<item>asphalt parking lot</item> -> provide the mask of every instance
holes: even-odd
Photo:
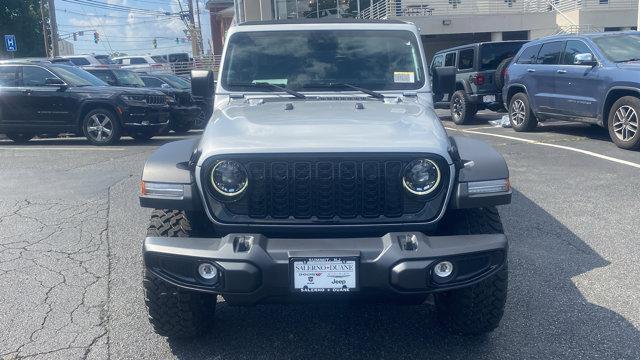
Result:
[[[497,116],[483,113],[476,124],[459,127],[442,117],[451,134],[486,140],[505,156],[510,168],[514,195],[512,204],[499,208],[510,243],[510,284],[506,312],[499,330],[482,338],[450,336],[437,325],[432,306],[344,305],[268,305],[245,308],[219,306],[217,330],[195,341],[171,342],[154,334],[147,322],[141,286],[141,245],[150,211],[138,207],[138,182],[145,159],[157,146],[181,137],[162,137],[143,144],[126,139],[117,147],[93,147],[81,138],[36,140],[24,146],[0,140],[0,325],[0,359],[29,358],[54,359],[95,358],[259,359],[340,358],[395,359],[399,358],[460,359],[639,359],[640,355],[640,235],[637,229],[640,215],[640,153],[616,149],[605,130],[580,124],[544,124],[536,132],[524,134],[486,124]]]

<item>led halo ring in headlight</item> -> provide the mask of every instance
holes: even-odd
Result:
[[[437,164],[433,161],[429,159],[417,159],[410,162],[405,168],[403,174],[402,182],[405,189],[412,194],[420,196],[428,195],[438,188],[441,181],[441,172]]]
[[[244,167],[238,162],[231,160],[220,160],[213,167],[210,174],[210,182],[214,189],[220,194],[227,197],[235,197],[243,193],[249,185],[248,176]]]

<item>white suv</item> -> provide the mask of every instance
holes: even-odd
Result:
[[[69,61],[77,66],[100,66],[109,64],[109,62],[102,60],[98,59],[92,55],[68,55],[66,56],[60,56],[56,58],[51,60],[52,62],[56,62],[64,60]]]
[[[117,57],[112,59],[115,63],[121,65],[122,69],[127,69],[139,72],[168,72],[170,68],[168,64],[162,63],[156,60],[148,55],[143,56],[133,56]]]

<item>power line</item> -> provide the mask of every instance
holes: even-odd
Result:
[[[94,14],[87,12],[78,12],[73,10],[67,9],[57,9],[58,12],[62,12],[79,15],[86,16],[104,17],[118,19],[129,19],[129,16],[119,16],[104,14]],[[167,15],[145,14],[141,14],[135,13],[136,17],[140,16],[140,17],[144,16],[149,17],[157,17],[155,18],[165,17],[165,19],[174,18],[174,15]]]
[[[89,7],[97,8],[107,10],[134,13],[148,14],[150,13],[158,15],[177,15],[170,12],[140,8],[133,7],[121,5],[112,4],[101,2],[94,0],[61,0],[68,3],[88,6]]]

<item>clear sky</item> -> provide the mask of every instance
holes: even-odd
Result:
[[[94,43],[93,31],[87,31],[74,42],[72,38],[66,39],[74,44],[75,54],[107,54],[117,51],[132,55],[155,54],[163,54],[175,52],[191,52],[191,42],[176,44],[176,38],[186,38],[184,22],[177,16],[158,15],[159,12],[179,13],[181,4],[184,11],[187,11],[187,0],[55,0],[59,35],[64,38],[66,34],[86,30],[96,30],[100,35],[100,40],[98,44]],[[209,14],[205,7],[206,0],[198,0],[194,0],[194,12],[196,1],[200,3],[200,15],[205,53],[209,50],[210,30]],[[101,8],[101,4],[112,4],[136,9],[124,11]],[[152,47],[154,37],[157,41],[157,48]]]

